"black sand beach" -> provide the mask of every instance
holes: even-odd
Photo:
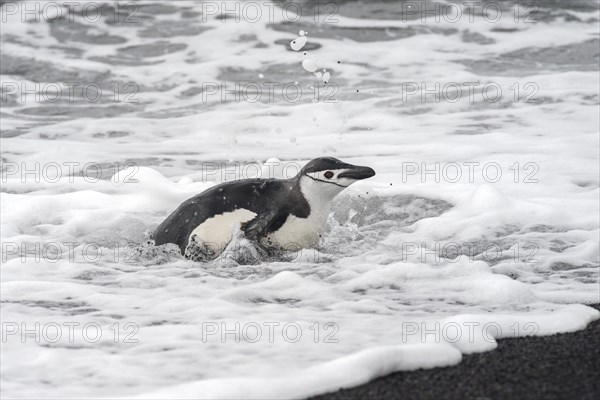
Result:
[[[497,349],[487,352],[464,356],[461,363],[453,367],[395,373],[360,386],[314,397],[310,400],[425,399],[471,399],[475,400],[516,399],[600,399],[600,320],[595,320],[585,330],[572,333],[500,340]],[[600,309],[600,305],[592,305],[595,309]]]

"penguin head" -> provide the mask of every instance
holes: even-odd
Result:
[[[359,166],[345,163],[335,158],[329,157],[320,157],[312,160],[304,166],[300,172],[300,180],[307,183],[303,186],[307,186],[311,192],[317,191],[326,196],[331,198],[356,181],[369,178],[375,175],[375,171],[371,167]]]

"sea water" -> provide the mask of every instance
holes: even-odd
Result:
[[[150,398],[298,398],[360,384],[390,372],[459,364],[462,354],[492,350],[499,338],[552,334],[582,329],[599,314],[585,304],[599,303],[599,231],[598,2],[540,2],[535,10],[512,2],[448,3],[416,3],[415,10],[400,2],[347,2],[334,7],[310,2],[288,3],[249,2],[256,6],[187,1],[146,1],[127,4],[80,2],[78,6],[44,7],[27,13],[22,2],[2,4],[2,309],[2,396],[9,398],[131,397]],[[189,262],[174,251],[149,245],[151,231],[184,200],[221,181],[250,177],[290,177],[309,159],[328,155],[376,169],[376,177],[354,184],[335,200],[319,248],[265,259],[240,237],[215,262]],[[433,10],[424,19],[423,6]]]

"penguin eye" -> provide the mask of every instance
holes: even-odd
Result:
[[[328,171],[324,173],[324,177],[328,179],[331,179],[334,175],[334,173],[330,171]]]

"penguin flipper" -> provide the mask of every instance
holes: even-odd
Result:
[[[265,236],[269,233],[278,230],[286,221],[288,213],[280,210],[270,210],[267,214],[262,214],[243,224],[241,227],[248,239],[259,242],[261,238]]]

